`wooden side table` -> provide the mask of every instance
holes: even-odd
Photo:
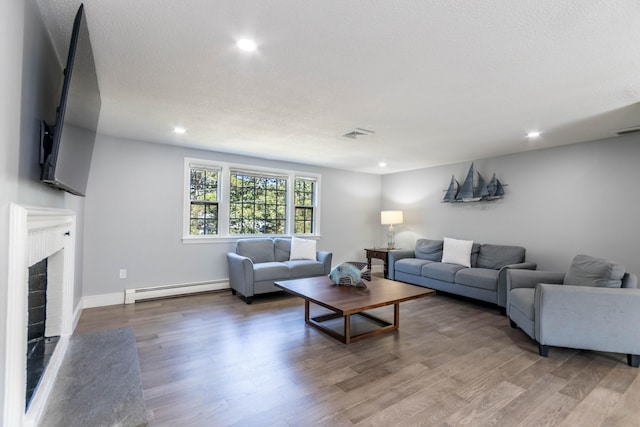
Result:
[[[384,263],[384,278],[388,278],[388,254],[389,250],[385,248],[375,248],[373,249],[365,249],[366,252],[367,264],[368,269],[371,270],[371,259],[381,259]]]

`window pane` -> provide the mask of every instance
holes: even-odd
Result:
[[[303,208],[297,207],[295,211],[295,233],[313,233],[313,208]]]
[[[266,177],[258,175],[251,175],[244,173],[232,173],[230,181],[229,220],[229,234],[284,234],[286,219],[286,196],[287,180],[283,178]]]
[[[301,234],[314,232],[315,191],[316,185],[315,181],[304,179],[296,179],[294,186],[294,196],[295,210],[294,227],[295,233]]]
[[[230,221],[229,234],[284,234],[286,219],[286,179],[237,173],[232,173],[230,181]]]
[[[202,168],[192,167],[190,170],[190,182],[189,186],[190,196],[190,212],[189,227],[191,235],[201,235],[218,234],[218,210],[219,190],[219,171]]]
[[[195,235],[203,235],[218,234],[218,205],[213,203],[202,203],[192,202],[190,209],[190,234]]]
[[[208,171],[205,174],[204,182],[203,184],[204,200],[211,201],[218,201],[218,172]]]

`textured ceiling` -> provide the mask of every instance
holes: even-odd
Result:
[[[164,0],[86,0],[85,8],[92,40],[102,98],[100,132],[126,138],[207,149],[373,173],[389,173],[613,136],[618,129],[640,125],[640,0],[456,0],[349,1],[341,0]],[[75,0],[37,0],[62,64],[66,54],[73,17],[80,2]],[[257,42],[258,50],[250,54],[237,50],[235,40],[249,37]],[[352,139],[341,136],[357,127],[376,131],[370,136]],[[532,129],[544,132],[538,140],[528,142],[524,135]],[[171,133],[177,124],[187,129],[185,136]]]

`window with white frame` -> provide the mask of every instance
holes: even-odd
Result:
[[[190,166],[189,175],[189,235],[215,235],[219,234],[219,179],[220,169],[214,167],[194,164]]]
[[[286,234],[287,204],[287,186],[288,176],[272,176],[258,172],[235,170],[231,170],[230,174],[229,221],[229,234],[251,235],[258,234]]]
[[[185,158],[185,220],[184,239],[230,238],[259,235],[319,235],[319,191],[320,175],[293,171],[270,169]]]
[[[296,234],[313,234],[315,230],[316,204],[316,190],[317,184],[315,178],[303,177],[296,177],[294,185],[294,195],[295,211],[294,228]]]

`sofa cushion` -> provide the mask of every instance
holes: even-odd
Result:
[[[510,290],[509,299],[510,311],[515,309],[531,321],[535,322],[535,288],[518,288]]]
[[[282,262],[290,269],[290,274],[292,279],[298,278],[324,275],[324,264],[318,261],[306,260],[291,260]]]
[[[473,243],[473,241],[467,240],[460,240],[444,237],[443,247],[442,262],[447,263],[458,264],[467,267],[471,267],[471,254]]]
[[[455,283],[461,284],[466,286],[494,291],[496,292],[499,270],[483,268],[465,268],[457,272],[455,276]]]
[[[246,239],[237,240],[236,249],[236,254],[250,258],[254,264],[256,263],[273,262],[275,261],[273,240],[269,238],[250,238]]]
[[[274,238],[275,261],[278,262],[288,261],[290,259],[291,239],[289,238]]]
[[[254,282],[280,280],[285,280],[291,278],[291,272],[289,266],[283,263],[277,262],[265,262],[263,263],[258,263],[254,264]]]
[[[511,246],[487,244],[482,244],[480,247],[476,266],[482,268],[495,269],[499,269],[507,265],[521,263],[525,261],[525,248],[517,246]]]
[[[395,262],[394,267],[395,271],[398,271],[419,276],[422,274],[422,267],[427,264],[435,262],[429,260],[413,258],[405,258],[399,260]]]
[[[599,258],[592,257],[587,255],[579,254],[574,257],[570,268],[564,279],[563,284],[568,285],[619,288],[622,284],[622,278],[625,272],[625,268],[622,264]]]
[[[415,257],[419,259],[426,260],[435,261],[440,262],[442,258],[443,244],[443,240],[417,239],[415,247]]]
[[[471,253],[471,267],[477,267],[477,261],[481,245],[482,244],[477,243],[473,243]]]
[[[429,278],[443,281],[453,283],[456,273],[460,270],[465,268],[464,266],[457,264],[442,263],[434,262],[423,265],[421,275]]]

